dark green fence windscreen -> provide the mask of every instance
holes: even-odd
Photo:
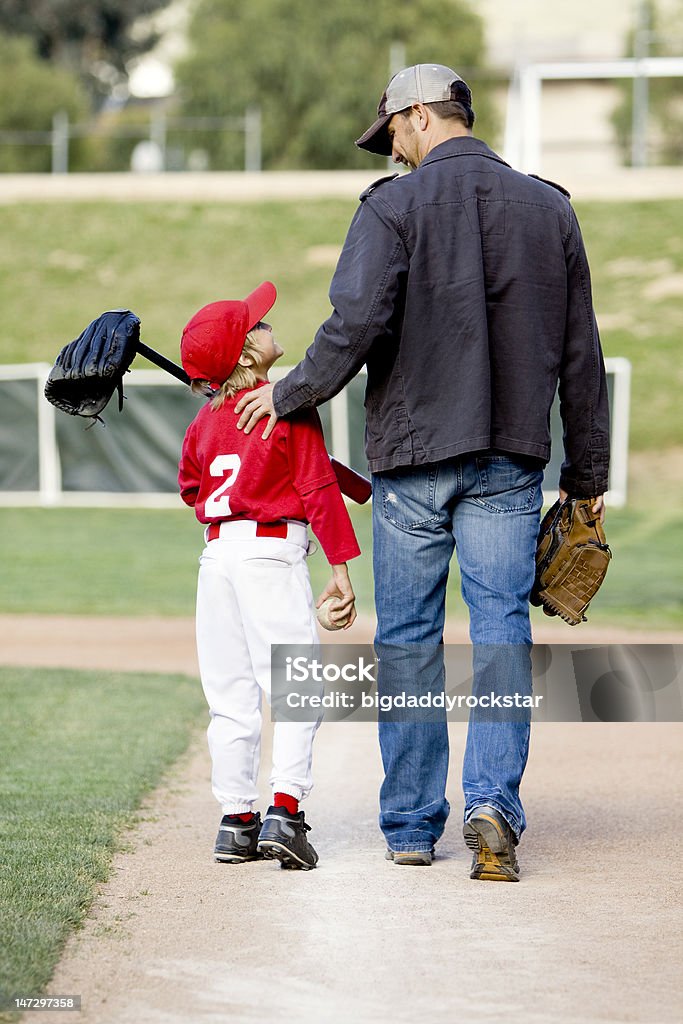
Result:
[[[40,370],[31,365],[22,376],[22,367],[0,367],[0,503],[19,503],[25,494],[44,504],[58,504],[62,498],[106,494],[139,496],[177,494],[177,467],[184,433],[205,399],[192,394],[188,388],[158,371],[136,371],[126,380],[123,412],[119,412],[116,395],[103,413],[104,424],[69,416],[49,406],[42,395],[43,383]],[[365,415],[364,410],[365,374],[359,374],[337,397],[319,408],[329,451],[365,475],[368,471],[364,448]],[[625,493],[628,417],[628,365],[625,360],[608,360],[608,385],[612,414],[612,463],[610,483],[611,504],[623,504]],[[547,492],[556,490],[563,455],[562,430],[557,400],[551,412],[552,457],[545,474]]]

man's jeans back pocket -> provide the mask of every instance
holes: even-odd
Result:
[[[492,454],[483,456],[477,456],[476,463],[481,494],[473,500],[493,513],[523,512],[532,508],[537,491],[543,481],[543,471],[533,460],[505,455]]]
[[[438,470],[434,468],[425,473],[387,474],[377,475],[384,518],[397,528],[408,532],[438,522],[439,516],[436,507],[436,487]]]

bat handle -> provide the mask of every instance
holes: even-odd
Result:
[[[137,352],[188,386],[191,383],[190,378],[180,366],[140,341],[136,345]]]

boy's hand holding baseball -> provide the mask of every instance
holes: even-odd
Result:
[[[332,577],[316,602],[316,607],[319,611],[318,619],[325,628],[332,630],[350,628],[357,616],[355,605],[355,596],[351,583],[346,563],[332,566]]]

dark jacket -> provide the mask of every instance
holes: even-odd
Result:
[[[514,170],[477,138],[457,137],[435,147],[414,172],[376,183],[363,193],[329,290],[334,312],[321,327],[301,363],[274,387],[274,402],[278,416],[330,399],[367,363],[366,448],[371,472],[429,463],[488,448],[537,457],[546,462],[550,456],[549,413],[559,380],[565,450],[560,485],[573,496],[593,496],[606,491],[609,453],[608,403],[602,354],[592,304],[589,269],[577,220],[564,190]]]

